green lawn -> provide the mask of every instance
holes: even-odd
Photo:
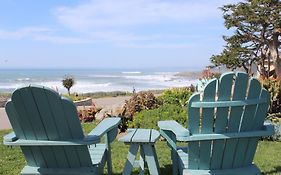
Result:
[[[274,175],[272,174],[281,174],[281,142],[276,142],[260,141],[254,161],[264,174]],[[23,167],[25,165],[25,161],[21,152],[19,148],[15,147],[12,148],[2,145],[4,135],[10,132],[10,130],[5,130],[0,132],[0,143],[1,141],[0,150],[0,175],[17,175]],[[128,150],[128,146],[125,145],[116,141],[114,141],[112,145],[113,169],[114,174],[121,174],[124,166]],[[165,174],[168,175],[172,174],[171,169],[171,164],[169,151],[165,142],[159,141],[156,145],[157,153],[159,161],[161,168],[161,174]],[[84,126],[85,132],[89,132],[93,126],[88,124]],[[137,173],[137,170],[134,172]]]

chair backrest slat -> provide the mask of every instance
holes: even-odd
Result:
[[[188,116],[189,129],[191,133],[195,134],[199,134],[200,124],[200,109],[198,108],[191,108],[191,106],[192,102],[196,101],[200,101],[200,94],[196,93],[191,96],[189,100],[188,114],[189,118]],[[190,169],[198,169],[199,167],[200,152],[199,151],[199,141],[194,141],[196,142],[191,142],[188,144],[189,150],[192,150],[189,152],[188,161],[188,165]]]
[[[189,129],[191,134],[197,134],[220,133],[218,134],[229,133],[242,132],[254,130],[260,130],[266,115],[269,104],[269,95],[267,91],[262,88],[258,80],[251,78],[246,74],[241,72],[236,73],[229,73],[223,74],[219,80],[211,80],[206,86],[203,92],[203,98],[200,98],[200,94],[196,94],[191,97],[189,102],[188,109],[189,118],[188,119]],[[252,138],[233,138],[209,141],[195,141],[189,143],[189,160],[188,164],[190,169],[223,169],[236,168],[248,165],[252,163],[253,157],[257,146],[258,140],[257,136]]]
[[[21,147],[21,149],[24,155],[25,159],[26,160],[28,165],[31,166],[37,166],[37,162],[36,161],[33,153],[31,147],[30,147],[24,146],[26,147]]]
[[[248,75],[244,73],[237,73],[235,78],[234,85],[234,91],[232,96],[232,100],[245,100],[248,84]],[[230,112],[228,121],[228,125],[227,132],[238,132],[241,119],[243,112],[243,106],[233,106],[235,107],[230,107]],[[235,154],[235,149],[237,145],[237,139],[228,139],[230,140],[226,140],[225,144],[223,160],[222,167],[224,169],[232,168],[233,160],[233,158]]]
[[[208,134],[213,133],[214,111],[215,113],[214,108],[202,108],[201,117],[200,117],[202,121],[201,128],[201,134]],[[200,155],[199,169],[208,169],[210,168],[211,154],[211,147],[212,141],[200,141]],[[213,102],[215,101],[216,93],[217,81],[218,80],[214,79],[210,81],[204,90],[203,95],[202,101],[205,102]]]
[[[21,139],[38,140],[80,140],[84,138],[83,132],[77,113],[75,105],[70,101],[61,97],[54,91],[44,87],[38,86],[30,86],[18,89],[13,94],[11,100],[6,104],[6,109],[9,119],[17,137]],[[53,168],[68,168],[86,166],[91,166],[92,162],[90,156],[87,146],[25,146],[21,148],[25,156],[28,165],[33,166]]]
[[[79,121],[75,107],[69,108],[67,109],[70,110],[75,110],[74,116],[75,115],[76,117],[72,116],[74,115],[68,116],[65,113],[64,104],[66,101],[61,98],[57,93],[53,93],[52,91],[48,90],[49,91],[44,91],[48,100],[49,104],[50,111],[52,112],[54,122],[55,122],[59,132],[58,135],[59,138],[68,139],[82,139],[83,137],[83,133],[80,122],[77,121]],[[72,129],[73,126],[70,126],[69,123],[73,121],[74,122],[76,122],[76,127]],[[74,137],[73,132],[75,132],[79,133],[79,136],[78,137]],[[78,130],[73,130],[76,129]]]
[[[227,73],[222,76],[219,81],[218,86],[218,101],[229,101],[231,98],[231,94],[233,86],[233,81],[234,73]],[[223,158],[223,152],[224,148],[225,140],[217,140],[213,141],[212,155],[210,169],[218,169],[222,166]],[[217,133],[225,133],[227,125],[229,112],[229,107],[224,107],[220,108],[217,108],[215,121],[214,124],[214,132]]]
[[[56,122],[55,121],[55,117],[57,117],[53,113],[50,107],[50,103],[45,93],[42,93],[42,90],[39,88],[30,88],[32,92],[34,100],[37,106],[38,111],[40,115],[46,131],[47,131],[47,135],[48,139],[52,140],[53,139],[59,139],[58,136],[59,135],[58,128],[61,126],[57,126]]]
[[[24,130],[22,128],[22,124],[23,124],[25,123],[20,123],[20,118],[19,118],[14,106],[12,102],[11,101],[7,101],[9,102],[5,105],[5,110],[9,118],[10,123],[13,128],[14,132],[17,133],[17,137],[19,138],[26,139]]]
[[[269,93],[264,89],[262,89],[261,93],[260,98],[267,98],[268,100],[268,102],[267,103],[259,104],[257,108],[255,118],[254,118],[251,130],[258,130],[262,128],[264,120],[268,110],[268,108],[270,101],[269,102],[270,97]],[[245,165],[249,165],[252,163],[257,146],[259,138],[255,137],[257,138],[250,138],[248,142],[246,154],[245,152],[245,158],[243,164]]]
[[[247,131],[248,131],[253,127],[251,127],[254,121],[253,122],[254,119],[258,103],[252,105],[246,106],[245,107],[241,123],[240,128],[240,132]],[[248,143],[249,139],[247,138],[240,138],[242,139],[238,139],[238,141],[236,149],[236,154],[234,158],[233,165],[234,168],[243,166],[244,159],[245,157],[240,155],[245,155],[246,152],[248,148]],[[251,79],[247,97],[247,100],[252,99],[259,99],[261,91],[261,87],[259,82],[255,79]]]

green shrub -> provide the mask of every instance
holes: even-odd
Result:
[[[196,90],[200,92],[204,90],[204,88],[211,79],[215,78],[219,79],[221,75],[221,73],[215,72],[211,69],[210,68],[204,69],[202,72],[198,82],[197,81]]]
[[[192,91],[190,87],[184,87],[182,88],[175,88],[169,89],[164,91],[161,96],[158,97],[160,101],[162,101],[163,104],[171,104],[178,105],[182,107],[187,106],[188,101],[193,92]]]
[[[273,125],[274,129],[274,132],[272,136],[267,137],[263,137],[264,140],[279,141],[281,141],[281,113],[272,113],[274,114],[269,114],[267,117],[266,123],[268,123],[272,125]]]
[[[165,105],[158,107],[160,108],[149,110],[144,110],[140,112],[136,113],[136,115],[134,116],[132,121],[129,121],[129,128],[152,128],[157,129],[157,122],[163,120],[175,120],[184,126],[187,127],[187,118],[188,120],[187,112],[186,108],[178,105],[172,104],[163,104]]]
[[[155,109],[155,108],[159,107],[160,103],[158,99],[155,97],[153,93],[147,92],[140,92],[138,93],[134,93],[130,99],[125,101],[124,110],[124,116],[127,118],[132,118],[136,112],[139,112],[143,110]]]
[[[120,118],[121,116],[121,123],[119,126],[119,128],[121,132],[125,132],[126,131],[128,127],[128,123],[132,121],[135,114],[143,110],[149,110],[154,109],[160,106],[160,101],[155,97],[153,93],[149,92],[140,92],[138,93],[133,93],[131,98],[128,100],[126,100],[123,108],[118,115]]]
[[[269,91],[271,97],[271,101],[270,106],[269,113],[277,113],[281,111],[281,80],[273,79],[261,79],[261,82],[264,88]]]

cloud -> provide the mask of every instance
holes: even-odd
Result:
[[[25,37],[29,37],[29,36],[38,34],[39,33],[50,33],[54,32],[54,29],[43,27],[25,27],[14,31],[0,30],[0,39],[21,39]]]
[[[133,43],[128,43],[126,44],[122,44],[123,47],[131,48],[135,48],[140,49],[138,48],[144,49],[142,48],[149,49],[175,49],[190,48],[195,46],[191,43],[149,43],[145,44]]]
[[[85,44],[104,43],[108,43],[113,44],[120,47],[139,48],[184,48],[189,47],[190,44],[182,43],[173,43],[165,44],[160,41],[167,40],[173,41],[184,40],[192,40],[196,39],[199,40],[203,38],[199,35],[190,35],[170,34],[166,34],[138,35],[131,33],[125,33],[127,34],[112,31],[94,32],[89,33],[85,36],[80,35],[75,37],[73,36],[65,36],[59,35],[59,30],[49,29],[51,28],[35,27],[24,27],[26,28],[21,28],[17,30],[13,31],[0,30],[0,39],[12,39],[17,40],[25,38],[29,38],[36,41],[43,41],[51,43],[60,44]]]
[[[45,41],[58,44],[85,44],[94,43],[94,40],[92,40],[87,38],[79,37],[69,37],[61,36],[45,35],[39,34],[41,35],[34,35],[33,38],[34,40],[39,41]]]
[[[98,42],[108,42],[121,47],[148,48],[184,48],[189,47],[185,39],[198,38],[207,37],[205,36],[196,36],[194,37],[186,31],[179,34],[176,30],[168,30],[172,28],[178,28],[184,26],[190,28],[204,28],[208,31],[208,22],[213,19],[221,19],[221,11],[217,8],[229,3],[234,3],[234,0],[218,0],[214,1],[204,0],[124,0],[88,0],[74,6],[63,6],[56,8],[53,12],[58,22],[72,31],[83,33]],[[194,23],[200,23],[200,25],[194,25]],[[160,26],[167,26],[165,29]],[[166,28],[169,32],[164,32]]]
[[[37,41],[45,41],[53,43],[62,44],[74,44],[89,43],[93,43],[93,40],[90,39],[85,37],[61,36],[58,33],[59,30],[43,27],[24,27],[13,31],[9,30],[0,30],[0,39],[10,39],[17,40],[26,38],[31,39]]]
[[[183,22],[202,20],[206,20],[214,18],[221,17],[221,13],[218,8],[229,1],[218,0],[214,1],[204,0],[199,1],[191,0],[175,0],[171,1],[165,0],[103,0],[91,0],[73,7],[66,6],[57,8],[54,13],[60,23],[72,29],[86,31],[84,30],[89,30],[112,27],[115,28],[145,25],[150,24],[173,22]]]
[[[104,43],[120,47],[137,48],[190,48],[190,45],[200,42],[204,43],[208,38],[213,36],[200,33],[197,29],[205,31],[213,27],[207,22],[212,19],[221,19],[221,12],[217,8],[227,3],[231,3],[235,0],[218,0],[214,1],[204,0],[105,0],[86,0],[75,6],[63,6],[54,8],[51,12],[54,16],[56,20],[56,28],[35,26],[29,27],[23,27],[13,31],[9,30],[0,30],[0,39],[19,39],[28,38],[37,41],[41,41],[59,44],[97,44]],[[197,23],[196,27],[193,23]],[[48,26],[48,24],[43,25]]]

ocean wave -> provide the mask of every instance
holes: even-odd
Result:
[[[16,79],[16,81],[29,81],[31,79],[29,78],[20,78]]]
[[[10,89],[15,89],[19,87],[21,87],[21,85],[13,84],[9,85],[0,85],[0,89],[5,89],[3,90]]]
[[[154,74],[161,75],[175,75],[179,73],[180,72],[154,72]]]
[[[114,75],[89,75],[89,77],[103,78],[117,78],[122,76]]]
[[[30,85],[30,84],[35,85],[39,85],[47,87],[59,92],[63,92],[63,93],[67,92],[65,88],[62,84],[61,81],[50,81],[46,82],[42,82],[26,83],[16,83],[4,85],[0,85],[0,90],[8,90],[12,91],[18,88]],[[113,84],[109,82],[107,83],[98,83],[83,81],[77,81],[71,89],[72,92],[88,92],[103,91],[107,91],[111,89],[108,87],[112,85]]]
[[[97,91],[106,90],[107,88],[107,87],[111,86],[111,84],[110,82],[104,83],[96,83],[88,81],[76,81],[76,82],[72,88],[71,89],[72,92],[93,92]],[[64,93],[66,92],[66,90],[63,86],[61,82],[47,82],[45,83],[38,83],[41,85],[46,86]]]
[[[143,72],[137,71],[125,71],[120,73],[124,74],[141,74]]]
[[[175,76],[167,75],[144,75],[140,76],[123,76],[127,79],[142,80],[155,81],[162,82],[171,81],[174,77]]]

